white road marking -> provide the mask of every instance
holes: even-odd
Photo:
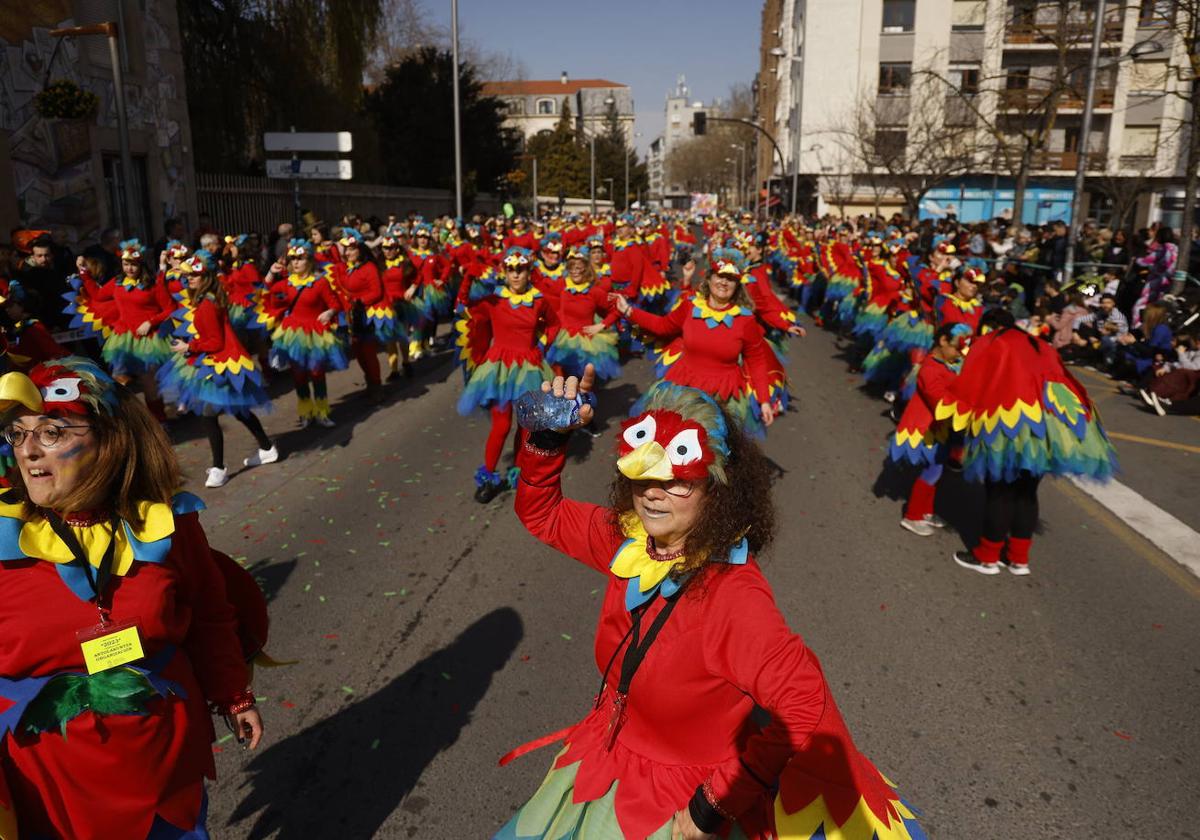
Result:
[[[1185,523],[1152,503],[1128,487],[1115,480],[1103,483],[1071,476],[1072,483],[1118,517],[1127,525],[1198,577],[1200,577],[1200,535]]]

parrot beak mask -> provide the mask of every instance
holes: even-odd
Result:
[[[648,394],[642,411],[623,423],[619,436],[617,469],[631,481],[705,481],[711,479],[726,483],[724,465],[728,455],[724,416],[709,396],[697,390],[670,385],[660,385]]]

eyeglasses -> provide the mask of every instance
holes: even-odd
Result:
[[[3,430],[2,437],[14,448],[19,448],[29,436],[33,435],[40,446],[47,449],[56,448],[68,434],[66,430],[73,429],[92,430],[91,425],[61,425],[43,424],[31,430],[16,426],[10,426]]]
[[[698,482],[676,479],[668,481],[648,480],[631,481],[635,491],[642,492],[653,487],[657,487],[673,497],[686,498],[691,496],[696,488]]]

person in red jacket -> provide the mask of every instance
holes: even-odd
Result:
[[[774,420],[775,410],[772,404],[770,362],[773,356],[765,340],[763,331],[753,313],[753,305],[740,280],[746,269],[745,257],[735,249],[718,248],[714,252],[712,270],[690,301],[681,301],[667,316],[661,316],[633,307],[623,295],[614,294],[612,298],[621,315],[662,340],[669,341],[679,338],[678,357],[666,370],[665,381],[701,389],[715,397],[748,434],[761,437]]]
[[[713,398],[698,389],[660,383],[621,428],[609,507],[563,498],[562,479],[568,430],[521,431],[516,515],[533,536],[603,577],[603,593],[594,647],[601,685],[589,712],[577,724],[509,752],[502,764],[545,744],[565,742],[538,789],[492,840],[551,840],[568,825],[579,840],[618,838],[839,838],[857,840],[924,838],[911,810],[867,758],[854,745],[817,658],[783,618],[757,559],[771,544],[776,530],[768,460]],[[581,380],[556,378],[542,390],[567,399],[592,389],[590,371]],[[589,423],[595,410],[584,404],[578,425]]]
[[[950,426],[948,422],[935,420],[935,409],[961,368],[962,350],[970,336],[969,328],[959,324],[947,324],[939,328],[934,335],[934,345],[921,363],[917,378],[916,392],[901,416],[889,450],[889,461],[898,464],[909,463],[924,468],[911,488],[906,509],[900,523],[901,527],[919,536],[931,536],[936,529],[945,527],[946,522],[934,514],[936,485],[940,478],[950,450]]]
[[[590,251],[585,245],[571,247],[566,258],[567,274],[558,302],[557,311],[560,328],[554,341],[546,351],[546,359],[559,374],[581,376],[586,366],[591,363],[598,379],[605,381],[616,377],[620,372],[616,332],[613,328],[620,315],[610,307],[608,293],[598,285],[590,258]]]
[[[383,260],[382,280],[386,297],[390,301],[393,311],[393,321],[390,329],[377,336],[387,351],[389,370],[388,382],[399,378],[402,362],[404,377],[411,378],[413,374],[409,351],[411,342],[420,327],[421,311],[416,299],[418,289],[416,268],[403,245],[401,230],[389,227],[381,237],[380,244]]]
[[[364,374],[367,397],[378,404],[384,397],[381,385],[381,370],[378,357],[379,349],[379,335],[388,336],[393,332],[394,310],[387,298],[381,277],[361,234],[352,228],[345,228],[339,243],[343,260],[336,269],[337,282],[344,304],[349,313],[351,340],[351,350]]]
[[[983,303],[979,296],[979,287],[985,278],[977,269],[962,264],[955,270],[952,281],[952,288],[949,292],[938,297],[935,306],[935,312],[938,325],[949,323],[962,323],[967,325],[973,333],[977,331],[983,312]]]
[[[4,329],[7,342],[6,358],[13,369],[27,371],[37,364],[68,355],[67,351],[55,339],[47,327],[30,314],[38,308],[33,293],[26,290],[20,281],[13,279],[4,295],[0,297],[0,304],[11,324]]]
[[[13,487],[0,501],[0,617],[8,642],[0,648],[2,714],[0,718],[0,836],[49,838],[77,840],[206,836],[204,778],[215,779],[212,711],[226,718],[239,740],[256,749],[262,736],[262,724],[238,632],[240,619],[198,517],[204,503],[190,494],[176,492],[182,480],[176,454],[161,427],[133,395],[90,360],[72,356],[0,377],[0,410],[5,440],[13,447],[17,463]]]
[[[486,504],[511,484],[511,477],[503,478],[496,472],[499,460],[512,428],[513,403],[524,393],[537,387],[553,372],[544,360],[541,348],[543,339],[552,345],[559,325],[552,303],[529,282],[533,258],[526,249],[511,248],[504,259],[504,283],[497,291],[469,307],[469,351],[475,361],[465,388],[458,401],[458,412],[465,416],[480,408],[490,411],[491,425],[485,447],[484,462],[476,472],[476,501]]]
[[[254,359],[240,343],[229,314],[229,304],[214,261],[206,251],[200,250],[181,265],[187,288],[187,301],[190,312],[190,340],[176,339],[171,346],[183,364],[162,366],[160,373],[171,373],[160,377],[163,392],[183,408],[200,417],[210,444],[213,465],[207,471],[205,487],[220,488],[229,480],[224,457],[224,439],[219,420],[220,414],[230,414],[252,434],[258,445],[258,452],[242,461],[246,467],[277,462],[278,450],[267,435],[253,409],[270,409],[271,402]]]
[[[563,237],[557,233],[548,233],[541,239],[538,253],[531,272],[531,282],[556,308],[562,291],[567,272],[563,259],[564,253]]]
[[[272,366],[278,370],[291,370],[297,394],[297,408],[302,428],[312,422],[327,427],[332,427],[326,380],[326,372],[346,369],[348,362],[341,341],[337,334],[335,318],[341,309],[341,303],[326,277],[316,275],[312,243],[303,239],[291,239],[286,253],[287,263],[278,260],[270,270],[265,307],[274,327],[270,355]]]
[[[88,297],[94,307],[99,308],[110,302],[115,310],[115,321],[102,349],[102,357],[117,381],[125,385],[139,378],[147,405],[153,415],[162,422],[166,419],[163,402],[158,396],[155,372],[159,366],[171,358],[171,349],[165,333],[166,322],[176,307],[165,283],[159,281],[144,264],[144,248],[135,238],[121,243],[122,276],[100,286],[90,273],[81,270],[81,278]]]

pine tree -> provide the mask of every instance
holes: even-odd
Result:
[[[539,193],[552,195],[561,194],[568,197],[585,197],[589,195],[589,150],[578,143],[572,123],[572,114],[568,97],[564,98],[560,118],[552,132],[531,137],[527,144],[527,153],[538,158]]]

